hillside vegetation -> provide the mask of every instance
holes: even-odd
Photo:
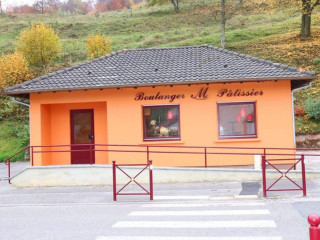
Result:
[[[86,47],[86,39],[88,35],[102,33],[111,38],[113,51],[124,49],[177,46],[207,44],[220,46],[220,24],[216,16],[218,6],[215,0],[204,0],[199,2],[181,2],[179,13],[175,13],[171,5],[156,6],[150,7],[145,6],[138,9],[121,10],[91,15],[42,14],[26,15],[0,15],[0,55],[14,51],[18,35],[25,28],[37,23],[44,23],[52,27],[58,34],[62,44],[62,54],[55,64],[54,69],[84,61],[88,58]],[[259,1],[255,4],[249,3],[227,20],[226,32],[228,49],[314,71],[320,73],[320,7],[313,12],[312,19],[312,39],[300,40],[298,36],[300,28],[301,12],[295,7],[271,7],[263,1]],[[298,118],[297,133],[311,133],[320,132],[320,124],[302,116]],[[307,97],[319,97],[320,80],[314,82],[312,87],[307,90],[300,91],[296,96],[296,105],[303,106]],[[6,139],[0,138],[0,145],[5,144]]]

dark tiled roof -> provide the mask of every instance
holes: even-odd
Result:
[[[159,48],[128,50],[123,50],[80,64],[60,70],[3,90],[5,94],[21,94],[34,92],[85,89],[108,88],[157,85],[214,82],[242,81],[291,79],[292,80],[311,80],[317,78],[313,72],[301,71],[297,68],[242,54],[211,46],[195,46],[164,48]]]

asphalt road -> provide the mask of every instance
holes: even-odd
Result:
[[[154,201],[150,201],[147,196],[119,196],[117,202],[112,202],[112,190],[110,186],[96,187],[72,187],[28,188],[14,189],[4,181],[0,181],[0,240],[124,240],[258,240],[309,240],[307,217],[312,212],[320,214],[320,180],[309,180],[307,185],[308,189],[308,197],[301,197],[301,192],[285,193],[287,192],[268,193],[269,199],[262,198],[261,183],[228,182],[180,184],[167,184],[155,185]],[[24,165],[20,163],[13,165],[13,172],[19,172]],[[136,191],[135,187],[128,186],[130,191]]]
[[[250,195],[238,195],[242,190],[242,183],[226,183],[218,185],[206,183],[177,185],[173,184],[155,186],[155,201],[149,201],[147,196],[119,196],[119,202],[112,202],[111,187],[95,187],[35,188],[13,189],[2,183],[0,187],[0,239],[11,240],[19,239],[42,240],[120,240],[170,240],[174,239],[187,240],[285,240],[308,240],[308,229],[307,216],[313,212],[320,213],[320,197],[297,197],[289,196],[265,199]]]

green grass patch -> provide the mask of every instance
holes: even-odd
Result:
[[[2,120],[0,123],[0,162],[2,162],[14,154],[19,151],[27,145],[29,132],[26,123],[20,121],[10,120]],[[22,153],[11,159],[11,161],[20,161],[24,160],[24,153]]]

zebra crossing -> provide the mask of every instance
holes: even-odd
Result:
[[[115,223],[111,228],[123,234],[122,236],[99,236],[97,240],[192,240],[284,240],[277,232],[277,226],[271,215],[270,211],[267,207],[264,202],[258,201],[243,200],[241,201],[195,201],[170,203],[156,202],[145,204],[127,214],[125,218]]]

